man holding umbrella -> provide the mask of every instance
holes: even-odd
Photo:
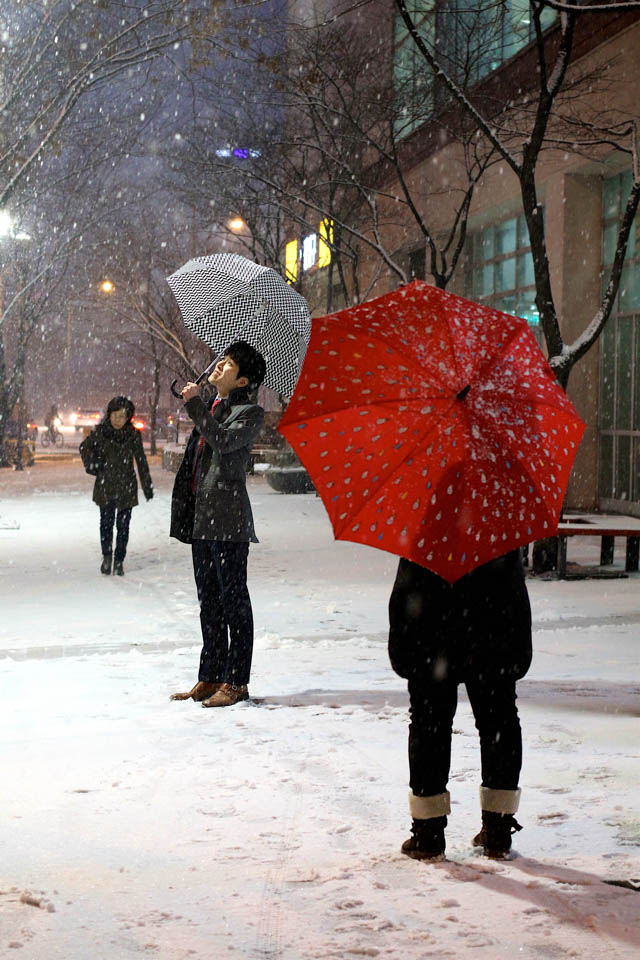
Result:
[[[173,695],[173,699],[195,699],[207,707],[226,706],[247,699],[253,637],[252,611],[246,584],[246,570],[249,542],[257,542],[245,480],[252,445],[263,423],[264,411],[249,398],[261,383],[288,398],[293,394],[309,339],[311,324],[307,302],[276,271],[236,254],[225,253],[193,258],[167,279],[178,303],[186,326],[222,357],[208,380],[217,387],[217,398],[209,411],[199,397],[197,383],[188,383],[181,393],[195,426],[174,486],[171,534],[184,542],[192,543],[195,576],[200,600],[203,646],[198,683],[189,692]],[[211,368],[199,376],[198,384]]]
[[[170,535],[192,546],[194,574],[198,593],[203,643],[198,680],[190,691],[172,694],[171,699],[200,701],[204,707],[230,706],[247,698],[253,643],[253,616],[247,585],[247,566],[249,542],[257,542],[246,484],[251,448],[264,420],[264,410],[253,401],[253,395],[264,379],[266,366],[263,356],[247,342],[237,340],[227,348],[208,379],[218,392],[209,408],[200,397],[200,389],[196,383],[187,383],[181,394],[194,425],[173,489]]]

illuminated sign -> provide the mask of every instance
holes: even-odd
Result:
[[[306,271],[312,268],[316,262],[318,245],[317,242],[317,235],[314,233],[306,236],[302,242],[302,268]]]
[[[331,261],[331,249],[330,244],[333,244],[334,234],[333,225],[333,221],[328,219],[324,219],[320,222],[319,229],[318,258],[318,268],[327,267]]]
[[[285,247],[285,276],[287,281],[291,283],[295,282],[297,278],[298,266],[298,245],[297,240],[292,240],[287,243]]]
[[[229,146],[224,148],[219,148],[214,151],[219,158],[227,158],[234,157],[240,159],[249,159],[247,158],[257,159],[262,155],[260,150],[241,147],[233,147]]]

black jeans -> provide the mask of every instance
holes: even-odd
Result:
[[[421,678],[409,681],[410,709],[409,747],[410,785],[415,796],[433,796],[446,791],[449,776],[453,720],[457,705],[457,684],[456,680],[430,681]],[[466,680],[465,684],[480,738],[482,781],[484,787],[499,790],[517,790],[522,760],[522,737],[516,702],[516,681],[512,678]]]
[[[200,605],[200,616],[203,642],[198,679],[203,682],[224,682],[239,686],[248,684],[251,666],[254,632],[252,609],[247,584],[248,542],[238,542],[207,540],[197,540],[192,543],[194,573]]]
[[[129,536],[129,530],[132,508],[121,509],[117,507],[115,502],[110,502],[105,506],[100,506],[100,541],[103,555],[111,555],[112,549],[114,522],[116,526],[116,544],[114,556],[114,561],[122,563],[125,559]]]

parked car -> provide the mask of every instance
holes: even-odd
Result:
[[[146,412],[139,412],[136,410],[131,422],[134,427],[142,433],[143,439],[147,439],[150,435],[151,415]]]
[[[75,428],[76,432],[88,427],[91,428],[97,425],[103,419],[103,411],[94,409],[84,408],[79,408],[69,416],[70,422]]]

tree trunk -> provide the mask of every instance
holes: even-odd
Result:
[[[156,434],[157,436],[157,413],[160,395],[160,360],[158,356],[158,346],[155,338],[151,335],[150,340],[153,362],[153,393],[150,399],[150,455],[154,456],[157,452]]]

